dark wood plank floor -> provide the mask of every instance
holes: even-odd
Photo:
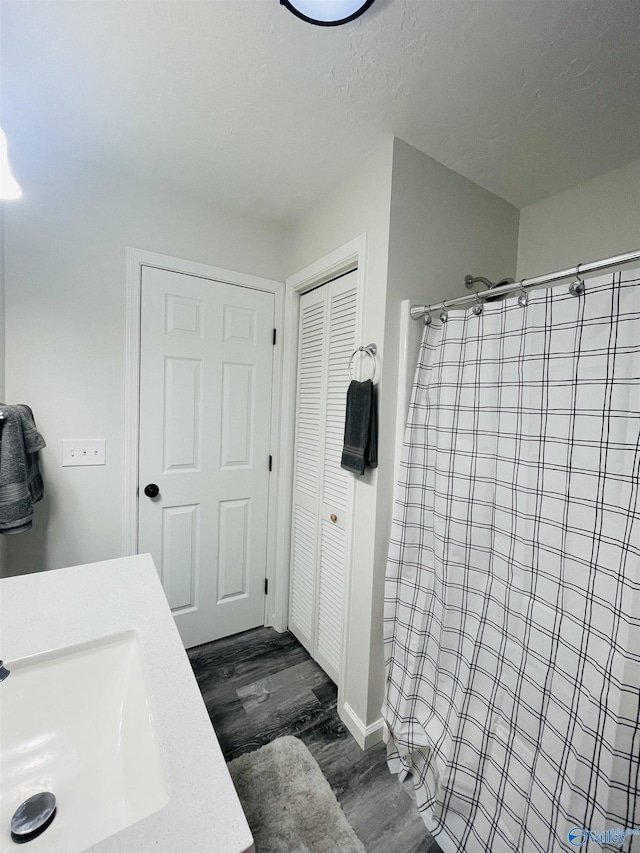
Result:
[[[387,769],[385,747],[381,743],[363,753],[340,719],[336,709],[336,687],[290,632],[280,634],[269,628],[261,628],[189,650],[189,658],[227,762],[284,735],[293,735],[303,740],[318,763],[342,806],[347,818],[369,853],[441,853],[439,847],[428,833],[414,803],[409,786],[400,785]]]

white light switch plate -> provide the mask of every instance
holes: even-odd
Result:
[[[62,467],[71,466],[106,465],[106,441],[103,439],[65,439],[62,443]]]

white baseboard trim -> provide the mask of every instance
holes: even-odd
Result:
[[[338,710],[341,718],[357,742],[361,749],[366,750],[375,744],[384,740],[386,730],[386,726],[382,716],[369,725],[366,726],[347,702],[340,704]]]

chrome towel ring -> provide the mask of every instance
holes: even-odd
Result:
[[[352,354],[349,364],[349,377],[350,381],[354,380],[353,372],[354,360],[356,356],[360,353],[366,354],[372,360],[372,370],[371,381],[374,381],[376,373],[377,362],[375,357],[377,352],[377,345],[373,343],[368,345],[358,347]]]

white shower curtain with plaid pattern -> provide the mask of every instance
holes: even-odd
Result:
[[[530,293],[525,308],[514,298],[486,304],[482,314],[450,310],[447,322],[425,327],[405,436],[387,570],[385,610],[387,689],[384,714],[391,736],[389,759],[391,770],[412,775],[419,810],[443,850],[473,853],[640,850],[640,270],[590,279],[582,296],[571,296],[566,285]]]

